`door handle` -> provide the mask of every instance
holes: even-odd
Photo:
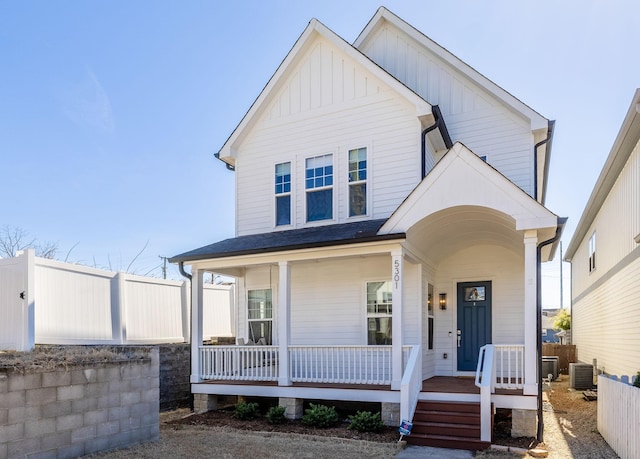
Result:
[[[461,330],[457,330],[457,346],[458,348],[461,347]]]

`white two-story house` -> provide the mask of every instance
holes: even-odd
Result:
[[[236,237],[173,256],[172,261],[191,268],[193,300],[192,391],[213,408],[218,395],[278,397],[292,418],[301,415],[304,400],[347,400],[379,403],[386,423],[398,425],[402,419],[415,421],[411,438],[415,443],[476,449],[490,445],[492,410],[495,406],[514,410],[514,435],[535,435],[539,400],[539,265],[550,257],[563,221],[543,206],[554,124],[384,8],[380,8],[352,45],[313,19],[216,156],[236,172]],[[237,345],[208,347],[202,344],[202,278],[205,271],[236,278]],[[438,412],[457,409],[474,412],[475,419],[463,419],[457,438],[453,428],[437,424]]]

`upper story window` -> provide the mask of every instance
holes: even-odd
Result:
[[[306,158],[305,179],[307,220],[309,222],[329,219],[333,219],[333,171],[332,154]]]
[[[276,226],[287,225],[291,224],[291,162],[288,162],[275,165],[275,181],[276,211]]]
[[[349,217],[366,215],[367,209],[367,194],[366,190],[367,170],[367,155],[366,148],[360,148],[349,150]]]
[[[589,272],[591,272],[595,270],[596,266],[596,233],[595,230],[589,239]]]

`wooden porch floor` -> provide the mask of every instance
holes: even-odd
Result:
[[[455,393],[462,394],[480,394],[480,390],[475,384],[475,379],[470,377],[436,376],[423,381],[421,392]],[[321,383],[293,383],[290,387],[304,387],[338,389],[373,390],[392,390],[389,385],[346,384]],[[207,380],[202,383],[209,384],[242,385],[273,386],[277,386],[277,382],[273,381],[247,381],[225,380]],[[524,391],[520,390],[496,389],[495,393],[501,395],[522,395]]]

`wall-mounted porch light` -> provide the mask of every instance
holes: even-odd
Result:
[[[447,294],[445,293],[440,293],[439,296],[439,301],[440,309],[442,310],[446,310],[447,308]]]

